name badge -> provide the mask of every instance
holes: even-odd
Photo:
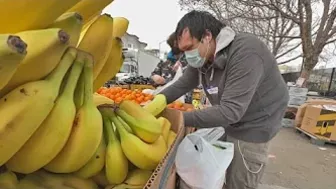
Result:
[[[218,87],[209,87],[207,90],[209,94],[218,94]]]

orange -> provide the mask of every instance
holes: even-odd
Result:
[[[167,108],[174,108],[174,104],[169,104],[168,103]]]
[[[182,107],[183,105],[183,103],[179,101],[175,101],[175,103],[178,107]]]
[[[180,106],[177,104],[173,104],[173,108],[176,109],[180,109]]]
[[[145,103],[146,102],[152,99],[148,96],[144,98]]]

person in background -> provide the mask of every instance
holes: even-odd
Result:
[[[164,85],[173,79],[179,67],[181,67],[183,72],[185,70],[187,66],[187,61],[186,63],[184,52],[180,51],[177,45],[176,36],[174,31],[169,37],[167,40],[167,44],[170,46],[171,50],[167,55],[167,60],[166,62],[160,61],[155,69],[152,73],[152,79],[156,85],[156,86],[160,86]],[[185,94],[185,103],[191,104],[192,102],[192,94],[193,94],[192,90]]]
[[[164,85],[173,79],[179,66],[186,67],[187,63],[186,62],[183,58],[183,53],[177,48],[176,43],[176,37],[174,32],[173,34],[171,34],[167,40],[167,44],[171,47],[171,51],[167,54],[167,60],[165,61],[160,61],[157,66],[152,73],[152,79],[157,86],[161,86]]]
[[[182,77],[161,92],[167,99],[167,103],[171,103],[182,95],[201,84],[212,106],[203,109],[190,112],[183,112],[185,125],[200,128],[208,128],[221,126],[225,128],[226,138],[225,140],[234,144],[234,157],[227,171],[225,189],[256,189],[265,169],[268,158],[269,144],[281,127],[281,121],[285,113],[289,97],[287,87],[279,71],[275,57],[264,43],[252,34],[236,33],[209,13],[204,11],[193,11],[188,13],[178,22],[176,30],[177,42],[179,49],[184,52],[188,65]]]

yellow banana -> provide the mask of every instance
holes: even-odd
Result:
[[[122,43],[120,39],[118,38],[113,38],[112,42],[112,46],[111,51],[106,62],[104,66],[94,81],[94,91],[96,91],[101,87],[109,80],[111,79],[117,74],[121,67],[123,62],[122,55]]]
[[[123,182],[129,185],[137,186],[141,186],[143,187],[145,186],[147,182],[150,178],[152,174],[152,171],[145,170],[139,169],[134,169],[136,170],[132,170],[128,175],[125,181]]]
[[[113,28],[114,28],[113,33],[113,37],[119,38],[123,37],[127,30],[129,25],[129,23],[128,19],[127,19],[123,17],[113,17],[114,21]]]
[[[56,0],[14,0],[0,0],[0,33],[14,33],[27,30],[44,29],[49,25],[62,14],[67,10],[73,6],[81,0],[68,0],[64,1]],[[42,42],[42,39],[37,38],[38,42]]]
[[[128,161],[121,147],[120,143],[115,134],[111,121],[104,111],[102,112],[104,123],[104,130],[105,138],[107,142],[106,158],[105,167],[105,171],[106,177],[110,184],[120,184],[126,179],[128,172]]]
[[[87,20],[86,21],[83,27],[84,28],[82,29],[87,28],[93,23],[95,19],[99,17],[102,13],[102,11],[99,11],[93,15]]]
[[[84,101],[82,107],[77,111],[70,136],[66,144],[59,154],[49,163],[44,167],[47,171],[58,173],[68,173],[73,172],[78,170],[86,164],[95,153],[100,143],[102,135],[102,119],[101,115],[99,111],[96,107],[93,101],[93,96],[92,87],[93,83],[92,78],[93,62],[93,58],[88,54],[84,52],[78,52],[79,56],[84,56],[85,65],[83,70],[85,82],[84,91]]]
[[[92,24],[93,23],[100,17],[102,12],[101,11],[91,17],[88,21],[84,24],[80,34],[79,40],[77,45],[79,45],[79,44],[82,40],[86,33],[88,29]]]
[[[95,183],[90,179],[84,179],[70,175],[67,176],[65,175],[64,174],[65,180],[63,183],[63,185],[64,186],[55,188],[56,189],[65,188],[63,187],[68,187],[72,189],[99,189],[99,188],[96,183]]]
[[[102,137],[100,144],[97,150],[86,165],[74,173],[76,175],[79,177],[84,178],[86,179],[96,175],[104,168],[105,163],[106,145],[104,137]]]
[[[19,86],[28,82],[35,81],[42,79],[52,72],[59,62],[61,58],[68,46],[69,36],[67,33],[60,29],[56,28],[52,28],[50,29],[37,30],[29,31],[25,31],[17,34],[22,40],[26,42],[28,46],[27,50],[28,52],[26,56],[20,64],[12,78],[0,93],[0,97],[6,94],[15,88]]]
[[[94,0],[81,0],[81,1],[68,10],[67,12],[77,12],[81,15],[82,15],[84,22],[85,23],[94,15],[98,12],[101,11],[107,6],[114,1],[112,0],[98,0],[100,1]]]
[[[45,171],[41,170],[38,171],[27,175],[23,180],[27,180],[36,185],[37,183],[37,185],[46,189],[98,189],[98,187],[92,180],[88,179],[83,179],[76,176],[72,174],[57,174],[49,173]],[[25,188],[17,188],[20,189],[27,189]],[[31,188],[34,189],[36,188]]]
[[[131,128],[134,133],[140,138],[144,141],[148,143],[152,143],[156,141],[160,136],[162,132],[162,126],[158,120],[152,115],[145,110],[139,105],[131,101],[125,100],[120,103],[120,106],[116,108],[116,112]]]
[[[0,90],[8,83],[14,74],[18,67],[20,63],[26,55],[27,51],[26,52],[27,44],[23,41],[17,36],[10,35],[4,34],[6,35],[0,34]]]
[[[93,55],[94,59],[93,77],[94,81],[104,66],[111,50],[112,46],[112,42],[113,36],[112,37],[113,29],[113,19],[108,14],[104,14],[100,16],[99,16],[89,27],[86,32],[79,44],[78,48],[84,51],[88,52]]]
[[[166,98],[163,94],[159,94],[155,96],[154,99],[143,107],[146,111],[150,112],[152,115],[157,116],[166,108],[167,104]]]
[[[143,186],[136,186],[125,184],[121,184],[119,185],[114,185],[106,187],[104,188],[107,189],[143,189]]]
[[[29,174],[19,181],[19,182],[16,189],[47,189],[46,187],[42,186],[41,182],[41,178],[38,176],[34,174]],[[51,188],[50,186],[49,189]],[[70,188],[65,188],[68,189]]]
[[[105,169],[104,169],[101,171],[96,175],[91,178],[92,180],[100,186],[105,187],[109,185],[109,182],[106,177],[105,173]]]
[[[108,98],[97,93],[94,93],[93,96],[93,100],[95,104],[97,107],[101,105],[113,105],[114,103],[114,101]]]
[[[169,132],[171,127],[171,123],[167,119],[163,117],[159,117],[158,119],[160,122],[162,126],[162,135],[163,137],[167,144]]]
[[[126,32],[128,28],[129,22],[127,19],[120,17],[115,17],[113,23],[113,35],[114,37],[112,41],[112,47],[108,57],[104,66],[94,81],[94,91],[96,91],[102,86],[106,83],[105,82],[113,78],[119,71],[122,65],[124,60],[122,56],[122,43],[120,39]]]
[[[76,87],[74,96],[74,100],[76,107],[77,111],[82,107],[84,99],[84,87],[85,83],[84,74],[83,71],[80,77]]]
[[[124,127],[128,132],[134,134],[131,128],[121,117],[117,116],[117,117]]]
[[[79,55],[75,60],[68,78],[67,78],[65,87],[48,116],[39,127],[36,131],[14,156],[7,162],[6,166],[13,171],[26,174],[31,173],[41,168],[51,161],[62,149],[68,140],[72,127],[76,113],[76,108],[73,100],[75,88],[79,77],[82,71],[84,63],[84,57]]]
[[[169,133],[168,137],[167,144],[168,149],[170,149],[173,143],[174,143],[177,136],[177,135],[174,131],[170,130]]]
[[[2,173],[0,173],[0,188],[3,189],[17,189],[18,181],[18,180],[15,173],[12,172],[7,170],[8,171],[6,171]]]
[[[136,136],[130,133],[123,127],[121,123],[116,116],[111,110],[109,111],[106,110],[109,114],[112,121],[116,127],[119,133],[121,140],[121,146],[125,154],[129,161],[136,166],[141,169],[148,170],[154,170],[165,155],[167,150],[166,143],[161,135],[154,143],[150,144],[143,141]]]
[[[68,12],[70,13],[65,13],[58,18],[55,22],[50,25],[49,24],[49,28],[60,28],[70,35],[69,45],[72,46],[76,47],[79,40],[80,35],[82,27],[83,27],[82,18],[78,13],[72,12]]]
[[[55,101],[59,93],[61,83],[67,71],[72,64],[76,56],[76,49],[70,48],[63,56],[59,64],[53,72],[44,80],[28,83],[20,86],[9,93],[0,99],[0,113],[1,117],[0,122],[0,166],[9,160],[27,141],[38,128],[51,111],[55,103]]]

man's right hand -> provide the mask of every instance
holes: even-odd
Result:
[[[181,65],[182,67],[182,63],[178,60],[175,64],[172,69],[176,72]]]
[[[165,79],[162,77],[158,75],[153,75],[152,78],[153,81],[157,84],[161,85],[165,84]]]

